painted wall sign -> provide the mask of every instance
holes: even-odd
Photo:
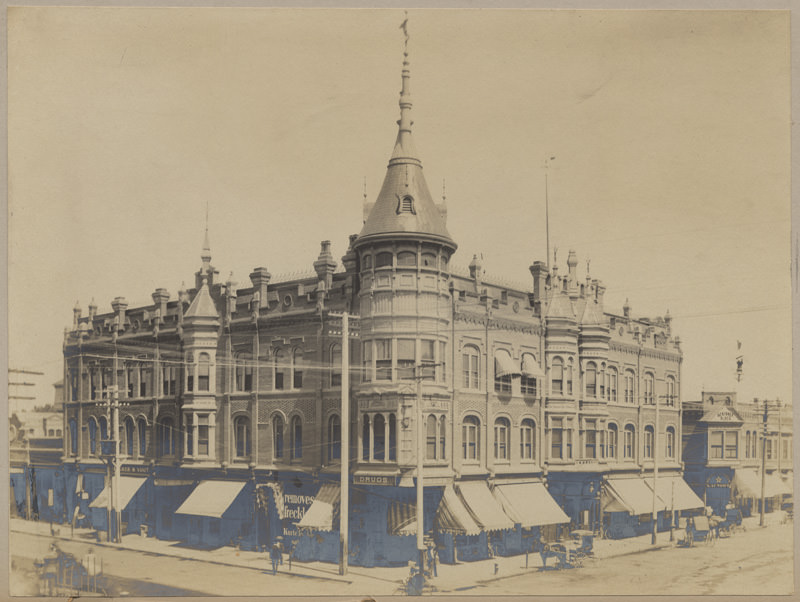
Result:
[[[130,465],[126,465],[122,464],[120,472],[123,474],[137,474],[148,475],[150,471],[150,466]]]
[[[730,487],[730,481],[725,477],[718,475],[709,477],[706,481],[706,488],[726,488]]]

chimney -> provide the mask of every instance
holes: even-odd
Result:
[[[112,308],[116,314],[116,329],[119,331],[125,331],[125,312],[128,306],[127,301],[122,297],[116,297],[112,302]]]
[[[157,321],[158,324],[163,324],[167,311],[167,303],[170,296],[168,292],[165,288],[158,288],[152,293],[152,297],[154,304],[158,320]]]
[[[623,308],[623,313],[625,318],[628,319],[630,318],[630,306],[627,297],[624,305]]]
[[[481,284],[481,279],[483,271],[481,261],[477,255],[473,255],[473,258],[469,265],[469,269],[470,277],[474,280],[476,293],[479,289]]]
[[[77,300],[73,310],[73,330],[77,330],[79,322],[81,317],[82,311]]]
[[[226,283],[226,320],[230,322],[231,316],[236,310],[236,304],[237,294],[235,288],[237,284],[236,282],[232,280],[234,274],[231,272]]]
[[[535,301],[542,301],[545,293],[545,289],[548,275],[548,270],[544,261],[536,261],[529,267],[533,280],[533,295]]]
[[[313,266],[317,274],[320,285],[319,288],[328,292],[332,285],[333,274],[337,264],[332,255],[331,250],[331,243],[328,239],[320,242],[320,252],[318,257]]]
[[[92,299],[88,307],[88,318],[90,323],[90,325],[97,313],[97,306],[93,299]]]
[[[257,267],[249,276],[255,290],[254,293],[258,293],[259,308],[266,307],[268,306],[268,284],[271,278],[271,274],[266,267]]]

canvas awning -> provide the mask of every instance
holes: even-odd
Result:
[[[653,513],[653,490],[646,484],[644,479],[637,477],[631,478],[609,478],[605,480],[604,494],[602,504],[603,512],[617,512],[622,511],[635,515]],[[666,510],[666,505],[660,497],[656,496],[656,511]]]
[[[502,376],[520,374],[520,370],[507,352],[500,350],[495,355],[495,373],[497,377]]]
[[[788,495],[793,493],[791,480],[790,482],[784,481],[779,473],[775,472],[767,475],[767,486],[770,490],[772,492],[770,496],[779,495]]]
[[[514,528],[514,523],[505,513],[500,503],[491,493],[485,481],[474,481],[457,483],[456,488],[469,511],[483,531],[494,531]]]
[[[416,503],[392,502],[388,508],[388,514],[387,518],[388,532],[393,535],[411,535],[416,534]]]
[[[529,354],[523,355],[522,368],[522,374],[531,378],[544,378],[545,375],[539,365],[535,360],[533,356]]]
[[[138,491],[142,486],[147,478],[122,476],[118,478],[119,490],[119,502],[120,506],[119,510],[124,510]],[[110,489],[107,485],[94,500],[89,505],[90,508],[107,508],[108,504],[108,497],[110,493]]]
[[[437,509],[436,518],[439,531],[457,534],[474,535],[478,535],[482,531],[465,507],[452,485],[447,485],[444,490],[443,496]]]
[[[514,522],[519,524],[523,527],[528,527],[564,523],[568,523],[570,519],[563,511],[549,493],[542,483],[524,483],[522,484],[504,484],[496,485],[492,491],[506,513]]]
[[[656,492],[659,498],[664,501],[667,509],[680,511],[685,510],[703,508],[704,506],[703,500],[697,496],[688,484],[679,476],[668,476],[658,477],[656,484]],[[652,479],[644,478],[645,482],[652,491]]]
[[[760,498],[762,494],[762,479],[760,471],[749,469],[736,469],[734,477],[734,484],[735,484],[740,496],[747,498]],[[768,498],[783,495],[784,492],[791,493],[791,488],[786,486],[778,476],[773,474],[768,474],[764,480],[764,497]]]
[[[210,480],[201,481],[175,513],[188,515],[220,518],[228,509],[247,483],[243,481],[231,481]]]
[[[334,527],[338,528],[338,524],[340,503],[340,488],[339,484],[331,483],[325,483],[321,487],[313,502],[302,518],[297,524],[298,528],[313,529],[323,531],[333,531]]]

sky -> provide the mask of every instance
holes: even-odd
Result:
[[[415,141],[432,195],[440,197],[444,181],[450,233],[460,246],[452,263],[466,267],[475,253],[482,256],[488,279],[499,276],[532,287],[528,266],[546,258],[544,162],[546,158],[551,242],[563,270],[569,248],[607,287],[606,310],[619,313],[627,298],[634,318],[671,314],[683,347],[682,397],[699,400],[701,390],[738,391],[740,398],[791,399],[790,166],[789,18],[786,12],[466,10],[409,10],[409,52]],[[77,300],[85,316],[91,299],[106,313],[114,297],[124,296],[133,307],[152,303],[150,295],[159,286],[175,295],[199,268],[207,206],[213,265],[245,288],[252,268],[266,265],[274,276],[312,268],[321,240],[330,240],[337,260],[362,224],[362,200],[376,198],[396,136],[403,44],[403,10],[24,7],[8,12],[9,367],[43,371],[49,383],[62,378],[62,338]],[[736,383],[736,355],[744,355],[743,379]]]

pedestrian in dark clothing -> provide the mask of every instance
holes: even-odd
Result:
[[[275,575],[277,571],[277,568],[280,563],[282,559],[281,551],[279,546],[276,542],[271,549],[270,556],[272,564],[272,574]]]

